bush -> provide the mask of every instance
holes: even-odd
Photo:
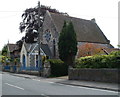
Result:
[[[120,51],[115,51],[117,52],[113,52],[109,55],[111,56],[109,60],[110,60],[111,64],[110,64],[112,68],[117,68],[115,67],[120,68]],[[113,64],[115,65],[112,65]]]
[[[63,61],[56,59],[49,59],[48,61],[50,62],[51,70],[51,76],[55,76],[56,77],[60,76],[64,76],[68,74],[68,66],[66,64],[65,65]]]
[[[118,52],[112,52],[111,54],[107,55],[100,55],[92,56],[82,57],[76,60],[76,66],[74,67],[79,68],[120,68],[120,51],[116,51]]]

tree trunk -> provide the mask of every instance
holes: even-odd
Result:
[[[66,63],[68,66],[74,67],[75,63],[74,64],[75,58],[75,56],[71,55],[69,56],[68,57]]]

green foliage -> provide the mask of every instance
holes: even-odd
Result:
[[[66,23],[66,21],[65,21],[61,32],[60,35],[58,45],[59,55],[60,59],[66,63],[67,65],[71,65],[72,67],[74,60],[75,56],[77,52],[77,45],[76,34],[74,30],[74,28],[72,22]]]
[[[33,8],[28,8],[23,12],[22,17],[22,22],[20,22],[20,27],[19,25],[20,32],[26,32],[24,39],[25,39],[25,42],[29,43],[33,43],[38,42],[33,39],[38,37],[38,30],[41,26],[42,27],[44,20],[45,15],[47,10],[50,12],[59,14],[63,14],[57,10],[50,7],[49,6],[41,5],[40,15],[40,19],[41,23],[40,21],[40,26],[39,28],[38,21],[38,6]],[[21,42],[22,40],[19,41],[20,44],[18,45],[21,45]]]
[[[68,74],[68,66],[66,64],[65,65],[63,61],[56,59],[49,59],[48,61],[50,62],[51,70],[51,75],[56,77],[60,76],[64,76]]]
[[[120,51],[116,51],[118,52],[112,52],[111,54],[107,55],[100,55],[92,56],[82,57],[76,60],[76,66],[74,67],[79,68],[120,68]]]
[[[113,51],[115,52],[111,52],[110,55],[114,55],[118,57],[120,56],[120,51]]]
[[[2,51],[1,55],[6,56],[7,56],[8,48],[7,50],[7,45],[5,45],[2,50]]]
[[[120,47],[120,45],[117,46]]]
[[[0,62],[3,63],[5,62],[5,56],[0,56]]]
[[[9,65],[11,60],[12,59],[6,56],[2,56],[0,60],[1,63],[6,63],[4,64]]]

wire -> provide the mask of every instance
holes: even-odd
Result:
[[[0,11],[1,12],[25,12],[23,11]]]
[[[17,16],[19,15],[14,14],[16,15],[11,15],[0,17],[0,19],[12,18]]]
[[[0,11],[0,19],[9,18],[11,18],[19,15],[20,12],[21,14],[25,11]],[[7,16],[2,16],[2,15],[6,15]],[[12,15],[12,13],[13,13],[13,14]]]

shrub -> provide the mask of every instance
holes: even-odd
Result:
[[[68,66],[66,64],[65,65],[63,61],[56,59],[49,59],[48,61],[50,62],[51,70],[51,75],[54,76],[58,77],[59,76],[64,76],[68,74]]]
[[[115,52],[111,52],[110,55],[114,55],[118,57],[120,57],[120,51],[113,51]]]
[[[112,56],[111,59],[110,58],[112,68],[117,68],[115,67],[120,68],[120,51],[116,51],[114,52],[113,52],[109,55]],[[113,64],[115,65],[112,65]]]
[[[92,57],[90,56],[86,56],[88,57],[82,57],[77,60],[76,61],[76,67],[79,68],[88,68],[86,67],[93,65],[91,64],[92,62]],[[88,65],[88,63],[89,63],[89,64]]]
[[[118,52],[112,52],[111,54],[107,55],[100,55],[92,56],[82,57],[76,60],[76,66],[74,67],[79,68],[120,68],[120,51],[116,51]]]

